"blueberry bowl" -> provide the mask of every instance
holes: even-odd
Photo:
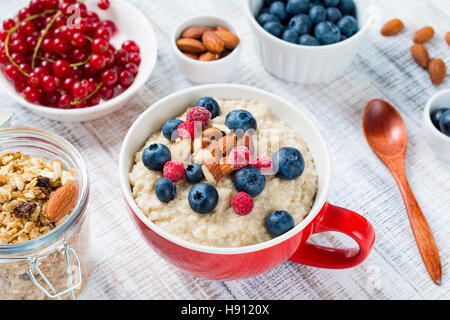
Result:
[[[367,33],[373,23],[375,10],[372,0],[282,0],[278,1],[270,0],[246,0],[246,13],[252,30],[255,36],[255,42],[256,50],[264,66],[268,72],[281,79],[291,82],[308,84],[319,83],[328,83],[343,75],[351,63],[359,47],[361,41]],[[350,8],[342,7],[343,2],[353,4]],[[308,7],[302,8],[305,3]]]

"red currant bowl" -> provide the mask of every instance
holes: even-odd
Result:
[[[75,122],[88,121],[100,118],[120,109],[124,106],[127,102],[144,84],[151,74],[155,66],[157,59],[157,40],[150,22],[142,12],[126,0],[119,0],[109,1],[111,6],[106,10],[101,10],[98,6],[99,0],[86,0],[85,5],[89,11],[95,11],[101,20],[110,20],[114,22],[117,30],[110,39],[110,43],[117,49],[121,48],[122,44],[128,40],[132,40],[139,48],[140,63],[137,71],[136,68],[129,70],[128,75],[134,74],[136,78],[132,79],[125,74],[120,80],[128,87],[109,100],[105,100],[101,99],[99,104],[87,107],[72,108],[64,109],[66,108],[49,107],[27,101],[24,95],[16,91],[13,83],[6,78],[3,65],[1,68],[0,77],[0,87],[7,93],[17,102],[31,111],[39,115],[53,120],[69,122]],[[64,65],[59,65],[56,69],[56,73],[64,73]],[[95,63],[101,64],[102,61],[96,57],[90,59]],[[52,81],[46,79],[46,86],[50,86]],[[110,81],[107,74],[103,81]],[[73,84],[67,84],[73,91],[74,88]],[[102,45],[100,42],[97,46],[101,49]],[[76,39],[76,41],[85,41],[82,39]],[[76,91],[82,94],[81,89]]]

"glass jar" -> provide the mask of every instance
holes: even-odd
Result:
[[[86,166],[81,156],[74,146],[64,139],[52,133],[39,129],[20,127],[0,128],[0,154],[13,151],[34,156],[39,156],[47,160],[59,160],[63,163],[66,170],[75,169],[75,176],[78,186],[78,198],[76,206],[63,222],[47,233],[34,239],[19,243],[0,245],[0,300],[11,299],[76,299],[86,286],[91,270],[89,248],[89,227],[87,210],[89,197],[89,179]]]

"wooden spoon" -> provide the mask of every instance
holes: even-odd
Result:
[[[368,103],[364,111],[363,118],[363,128],[364,134],[368,143],[372,149],[388,168],[395,180],[399,188],[403,198],[416,242],[427,270],[433,281],[440,286],[442,275],[440,259],[437,247],[431,231],[408,182],[404,166],[404,162],[407,145],[407,131],[403,120],[400,114],[392,105],[385,101],[380,99],[374,99]]]

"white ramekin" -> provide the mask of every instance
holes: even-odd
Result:
[[[219,17],[211,16],[199,16],[185,20],[175,27],[171,36],[171,49],[174,60],[178,68],[183,74],[187,78],[191,81],[198,84],[205,84],[221,82],[225,80],[235,72],[238,67],[241,48],[241,43],[226,57],[213,61],[199,61],[188,57],[181,52],[176,45],[176,41],[178,40],[181,33],[187,28],[191,26],[209,26],[211,27],[224,26],[240,38],[242,39],[234,26],[227,21]]]
[[[89,121],[103,117],[123,107],[144,84],[150,76],[153,70],[157,60],[157,41],[150,22],[140,9],[134,6],[126,0],[113,0],[108,10],[100,10],[97,6],[98,1],[93,0],[89,0],[85,2],[89,10],[93,10],[99,15],[102,20],[107,19],[114,21],[118,28],[119,32],[111,40],[112,44],[118,47],[127,39],[135,40],[140,47],[141,63],[139,67],[139,72],[133,84],[120,94],[108,101],[103,101],[98,105],[86,108],[72,109],[63,109],[47,107],[36,104],[30,103],[21,95],[15,91],[13,84],[4,77],[3,73],[0,72],[0,87],[12,98],[18,103],[33,112],[43,117],[58,121],[71,122]]]
[[[361,29],[353,36],[346,40],[335,44],[323,46],[304,46],[287,42],[280,39],[270,34],[261,27],[256,20],[255,17],[263,5],[264,0],[246,0],[246,11],[255,39],[256,50],[264,66],[268,72],[279,78],[290,82],[310,84],[331,82],[343,74],[352,61],[360,44],[361,39],[364,37],[372,24],[375,12],[372,0],[355,0],[357,8],[357,18]]]
[[[423,132],[425,140],[429,146],[431,148],[438,158],[449,164],[450,164],[450,138],[438,130],[434,125],[431,120],[431,112],[436,109],[441,108],[450,108],[450,89],[446,89],[439,92],[432,96],[428,102],[424,110],[423,119]]]

